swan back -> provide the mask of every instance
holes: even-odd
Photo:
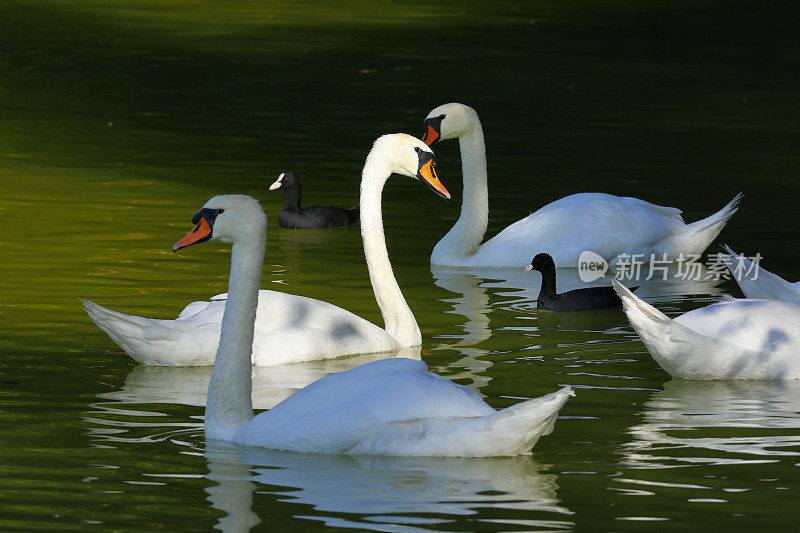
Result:
[[[675,318],[676,322],[704,335],[754,350],[766,350],[772,352],[779,350],[784,346],[800,347],[800,305],[773,300],[751,299],[733,299],[712,304],[686,313]]]

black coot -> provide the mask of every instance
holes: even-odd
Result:
[[[537,305],[539,309],[558,311],[582,311],[612,308],[620,308],[622,304],[620,299],[611,286],[607,287],[593,287],[577,289],[560,294],[556,293],[556,278],[555,265],[551,256],[546,253],[539,253],[533,259],[530,265],[524,271],[536,270],[542,273],[542,285],[537,300]]]
[[[291,172],[282,172],[268,190],[275,190],[280,188],[285,190],[285,199],[283,208],[279,216],[279,226],[287,228],[302,229],[320,228],[352,224],[359,219],[359,208],[355,207],[351,209],[323,206],[313,206],[305,208],[301,207],[301,183],[295,174]]]

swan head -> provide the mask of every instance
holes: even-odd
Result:
[[[523,270],[523,272],[528,272],[532,270],[536,270],[542,272],[556,269],[552,256],[546,253],[538,253],[532,260],[530,265],[526,266]]]
[[[299,180],[296,175],[292,172],[282,172],[278,177],[276,181],[269,186],[269,190],[275,190],[281,188],[285,189],[289,189],[296,188],[297,185],[299,185]]]
[[[449,200],[451,196],[438,178],[435,170],[436,162],[433,152],[424,142],[412,136],[403,133],[383,135],[376,140],[371,151],[371,157],[381,157],[388,166],[391,173],[395,173],[415,178],[429,186],[435,193]]]
[[[267,219],[263,210],[257,200],[245,195],[221,195],[212,198],[193,216],[192,223],[196,225],[193,230],[173,246],[173,251],[213,239],[234,243],[263,236],[266,230]]]
[[[431,146],[440,140],[445,139],[457,138],[471,131],[478,122],[477,114],[474,109],[463,104],[453,102],[442,105],[436,108],[429,113],[423,122],[423,132],[421,138],[427,145]]]

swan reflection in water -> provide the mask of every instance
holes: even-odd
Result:
[[[556,475],[540,472],[544,468],[527,456],[505,458],[423,458],[305,454],[235,446],[224,442],[208,442],[205,452],[209,470],[208,479],[215,483],[206,489],[211,506],[227,514],[219,520],[217,528],[226,532],[244,532],[261,522],[269,521],[271,515],[253,512],[253,491],[277,495],[279,501],[303,505],[303,515],[314,523],[321,521],[329,527],[369,528],[391,531],[422,531],[425,525],[436,525],[436,529],[461,517],[474,515],[482,509],[499,508],[520,511],[519,518],[513,523],[529,527],[555,529],[570,528],[569,510],[561,505],[557,497]]]
[[[455,350],[463,356],[445,367],[451,369],[463,369],[459,372],[447,372],[447,377],[452,380],[471,380],[470,386],[480,395],[479,389],[488,384],[491,379],[485,372],[492,366],[492,362],[481,358],[490,352],[476,346],[492,336],[488,314],[491,310],[488,292],[482,285],[483,280],[468,273],[463,270],[431,265],[435,285],[458,295],[454,298],[446,298],[440,300],[452,305],[452,310],[445,312],[464,316],[467,320],[462,326],[464,335],[453,335],[447,338],[448,342],[438,345],[437,350]]]
[[[295,392],[326,375],[341,372],[377,360],[395,357],[403,357],[417,360],[421,360],[421,346],[402,348],[393,352],[382,352],[324,360],[263,367],[252,366],[253,388],[252,392],[253,408],[258,409],[269,409]],[[99,397],[131,404],[143,404],[166,403],[199,406],[205,406],[209,382],[213,367],[162,367],[139,365],[131,371],[120,390],[100,394]]]
[[[702,464],[735,464],[776,462],[780,456],[795,456],[800,454],[800,387],[799,381],[697,381],[674,379],[665,384],[664,390],[656,393],[645,405],[643,423],[631,427],[629,432],[635,439],[622,448],[623,464],[630,467],[651,469]],[[774,430],[793,430],[790,434],[779,432]]]

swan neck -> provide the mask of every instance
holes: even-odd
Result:
[[[205,418],[205,432],[207,438],[231,441],[234,433],[253,418],[251,392],[252,388],[251,367],[254,327],[264,256],[266,236],[264,231],[250,239],[233,243],[231,258],[231,268],[228,293],[222,320],[220,339],[209,387]]]
[[[403,296],[392,269],[387,250],[382,219],[382,193],[385,183],[392,172],[388,164],[374,149],[368,157],[362,175],[360,198],[360,218],[365,257],[374,294],[383,318],[386,332],[394,338],[401,347],[421,345],[421,334],[413,314]]]
[[[445,258],[468,257],[476,252],[485,234],[488,224],[488,215],[489,209],[485,144],[481,124],[475,116],[473,127],[466,133],[459,137],[460,152],[462,164],[463,186],[463,196],[460,216],[457,222],[435,247],[431,259],[434,264],[446,264]]]

